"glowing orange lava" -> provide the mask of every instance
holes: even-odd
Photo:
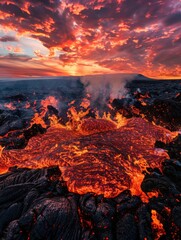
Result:
[[[125,189],[130,188],[133,194],[141,195],[140,185],[143,179],[142,171],[149,167],[159,167],[162,161],[169,156],[165,152],[154,149],[155,140],[166,142],[173,140],[174,134],[163,128],[152,124],[141,118],[134,118],[124,121],[125,126],[118,127],[120,123],[117,124],[105,119],[93,119],[89,118],[81,122],[77,128],[70,129],[70,125],[67,127],[57,124],[49,128],[46,133],[32,138],[25,149],[17,150],[2,150],[0,159],[1,171],[5,170],[9,167],[15,165],[22,167],[38,168],[39,167],[54,165],[59,165],[63,175],[64,180],[67,181],[69,191],[77,192],[81,194],[88,192],[94,192],[97,194],[103,194],[107,197],[114,197]]]
[[[152,228],[155,230],[156,234],[155,240],[161,239],[160,238],[161,236],[166,234],[164,228],[163,229],[163,224],[160,222],[159,217],[156,211],[154,210],[151,211],[152,217],[152,222],[153,220],[152,224]]]

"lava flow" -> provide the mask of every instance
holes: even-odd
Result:
[[[141,118],[124,119],[118,112],[113,120],[110,116],[105,114],[101,119],[100,117],[94,118],[84,118],[89,110],[78,112],[73,106],[69,110],[69,117],[70,121],[64,126],[58,122],[57,118],[54,114],[50,119],[51,125],[45,134],[36,136],[30,139],[27,146],[23,149],[9,150],[2,150],[0,160],[1,172],[15,165],[19,167],[39,168],[54,165],[59,165],[63,178],[67,183],[69,191],[75,192],[82,194],[89,192],[93,192],[97,194],[104,194],[105,197],[115,197],[121,192],[126,189],[131,189],[132,193],[138,195],[142,194],[140,187],[142,181],[144,177],[143,172],[149,167],[159,167],[164,159],[168,158],[168,154],[164,151],[159,149],[154,149],[155,141],[161,141],[168,144],[177,134],[170,131],[162,127],[153,124]],[[34,122],[46,126],[42,119],[46,115],[47,102],[43,100],[43,111],[39,115],[35,113],[31,126]],[[55,108],[57,103],[52,97],[47,98],[48,103],[55,104]]]
[[[52,81],[47,84],[53,84],[51,92],[47,94],[49,85],[41,91],[40,86],[32,87],[27,93],[27,87],[19,95],[19,82],[16,90],[9,97],[9,90],[5,88],[0,111],[0,227],[0,239],[13,240],[23,239],[28,240],[61,239],[84,240],[123,240],[127,239],[136,240],[159,240],[163,239],[174,240],[179,240],[181,226],[180,217],[181,210],[180,203],[180,196],[181,186],[180,182],[181,138],[179,134],[180,124],[180,95],[175,95],[174,88],[172,96],[167,101],[167,94],[163,95],[161,100],[157,101],[157,95],[155,96],[157,85],[149,87],[147,83],[143,90],[135,91],[133,86],[127,96],[118,99],[112,98],[108,92],[88,94],[80,82],[72,83],[72,88],[68,88],[70,83],[56,82],[56,91]],[[173,110],[173,105],[178,107]],[[164,114],[167,109],[169,114]],[[57,84],[61,85],[57,89]]]

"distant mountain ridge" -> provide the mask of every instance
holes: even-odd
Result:
[[[150,78],[145,76],[141,74],[137,74],[134,79],[135,80],[153,80],[153,78]]]

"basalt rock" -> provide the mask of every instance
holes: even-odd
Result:
[[[157,175],[162,174],[157,171],[154,175],[154,168],[150,174],[144,178],[142,189],[146,180],[150,178],[156,178],[156,185],[149,190],[160,190],[161,196],[151,198],[148,203],[143,203],[138,196],[133,196],[129,190],[124,191],[114,198],[106,198],[102,195],[96,195],[93,193],[89,193],[82,195],[71,193],[67,190],[66,184],[61,177],[61,172],[57,166],[38,169],[19,168],[15,166],[9,169],[7,173],[0,175],[0,239],[7,240],[22,240],[34,239],[42,240],[46,239],[53,240],[57,240],[61,239],[66,240],[103,240],[107,239],[118,240],[134,240],[155,239],[155,233],[152,227],[151,211],[154,210],[159,214],[166,235],[162,234],[162,239],[175,240],[179,240],[179,234],[181,225],[180,218],[180,207],[178,195],[173,190],[168,189],[167,194],[171,192],[169,197],[162,192],[162,188],[166,183],[171,189],[172,183]]]
[[[22,121],[17,115],[9,114],[8,114],[5,113],[0,115],[0,136],[3,136],[9,132],[14,130],[21,129],[23,128],[23,124]]]
[[[68,193],[66,186],[63,181],[58,180],[61,174],[58,167],[54,167],[32,170],[24,168],[25,169],[19,169],[15,167],[10,169],[8,173],[1,175],[0,180],[0,234],[5,239],[29,239],[59,239],[60,236],[63,239],[79,239],[81,234],[78,213],[78,206],[77,208],[78,199],[76,195]]]
[[[4,137],[0,138],[0,145],[6,149],[7,150],[16,149],[20,149],[25,148],[30,138],[31,138],[39,134],[44,134],[46,131],[45,127],[44,129],[40,124],[34,124],[29,128],[24,130],[20,130],[12,131],[8,133]]]
[[[138,240],[139,238],[139,236],[138,227],[136,223],[135,216],[133,214],[129,213],[126,213],[122,218],[118,219],[116,226],[117,231],[116,232],[116,239],[123,240]]]
[[[39,124],[34,124],[31,126],[32,127],[24,131],[24,136],[26,140],[28,140],[34,136],[36,136],[38,134],[42,134],[46,132],[46,129],[44,128]]]
[[[164,239],[180,239],[181,224],[180,217],[181,212],[180,203],[181,199],[180,180],[180,162],[175,160],[167,160],[162,163],[162,173],[156,169],[150,169],[145,175],[145,177],[141,185],[142,190],[146,193],[153,192],[157,192],[159,197],[152,197],[149,201],[148,205],[150,209],[154,209],[160,217],[159,219],[163,225],[164,230],[166,234]]]
[[[156,140],[155,147],[162,148],[167,150],[169,155],[171,159],[176,159],[180,161],[181,163],[181,150],[180,152],[181,146],[181,134],[179,134],[173,141],[168,144],[164,144],[163,142],[157,141]]]
[[[106,239],[114,239],[113,227],[115,212],[115,207],[113,201],[104,199],[103,196],[95,196],[94,194],[88,193],[80,198],[80,208],[82,212],[83,215],[91,220],[91,224],[97,238],[101,240]]]
[[[160,99],[150,100],[148,99],[152,96],[147,95],[137,94],[131,98],[115,99],[114,99],[112,103],[112,107],[119,111],[124,116],[128,118],[133,117],[139,117],[143,116],[148,120],[151,122],[153,121],[157,124],[167,128],[168,129],[174,131],[178,130],[181,126],[181,103],[177,101],[170,99]]]
[[[53,115],[54,116],[58,119],[59,117],[59,113],[57,109],[50,105],[47,106],[47,111],[45,115],[44,119],[47,125],[50,125],[50,119]]]
[[[169,159],[170,160],[165,160],[162,164],[162,168],[163,174],[169,178],[175,185],[178,190],[181,191],[181,162],[177,160]]]
[[[29,99],[24,95],[22,94],[16,94],[18,95],[7,96],[2,99],[8,100],[17,101],[25,101]]]
[[[175,131],[173,130],[178,130],[181,124],[181,110],[180,112],[181,107],[181,103],[168,99],[156,99],[153,103],[152,105],[144,107],[144,110],[141,112],[145,114],[147,118],[156,122],[156,123],[168,128],[170,130]]]
[[[180,194],[179,190],[172,180],[168,177],[159,173],[153,169],[153,171],[149,171],[151,172],[145,174],[145,177],[141,185],[141,187],[142,191],[146,193],[151,192],[158,191],[161,195],[166,196],[176,196]]]

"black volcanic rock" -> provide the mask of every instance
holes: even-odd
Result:
[[[59,118],[59,113],[57,109],[50,105],[47,106],[47,111],[44,118],[45,123],[48,125],[50,124],[50,117],[55,116],[58,120]]]
[[[0,115],[0,136],[4,136],[6,134],[10,131],[21,129],[23,128],[23,124],[21,119],[16,115],[3,113],[3,114]]]
[[[179,102],[181,102],[181,92],[177,93],[175,97],[172,99]]]
[[[44,239],[57,240],[61,239],[65,240],[69,239],[74,240],[82,239],[93,240],[102,240],[109,239],[116,240],[125,239],[132,240],[155,239],[155,233],[151,226],[152,221],[151,214],[152,209],[159,213],[162,218],[162,222],[167,235],[171,240],[174,233],[175,239],[179,239],[180,225],[180,206],[178,200],[180,195],[167,195],[156,198],[151,198],[148,203],[143,203],[138,196],[132,196],[130,191],[126,190],[119,194],[116,198],[108,199],[101,195],[96,195],[92,193],[81,195],[69,192],[64,181],[61,178],[61,172],[57,166],[53,166],[40,169],[33,169],[13,167],[6,173],[0,175],[0,238],[4,240],[35,239],[44,240]],[[162,190],[162,186],[164,175],[160,178],[158,173],[153,170],[151,176],[147,175],[145,180],[150,178],[156,178],[158,184],[156,189]],[[163,181],[168,186],[172,186],[168,179]],[[165,207],[170,211],[165,211]]]
[[[177,160],[169,159],[170,160],[165,160],[162,164],[162,168],[163,174],[169,178],[175,185],[177,189],[181,192],[181,162]]]
[[[116,235],[116,239],[123,240],[135,240],[139,239],[139,234],[138,229],[134,215],[130,213],[128,213],[123,216],[123,217],[119,219],[116,226],[117,230]]]
[[[27,144],[27,143],[26,139],[22,136],[22,132],[19,132],[16,136],[8,137],[10,136],[0,139],[0,145],[6,149],[10,150],[11,149],[19,149],[24,148]]]
[[[46,131],[45,127],[44,129],[40,124],[33,124],[32,126],[26,129],[21,129],[23,130],[16,129],[12,131],[6,133],[6,136],[4,136],[1,138],[0,139],[0,145],[6,149],[10,150],[11,149],[21,149],[25,147],[28,143],[29,139],[39,134],[44,134]]]
[[[117,111],[118,111],[124,116],[128,118],[133,117],[140,117],[144,116],[145,118],[151,122],[153,121],[154,122],[158,125],[160,125],[167,128],[172,131],[176,131],[176,130],[180,129],[181,125],[181,103],[177,101],[175,101],[171,99],[156,99],[151,101],[151,95],[148,93],[143,94],[138,92],[139,93],[135,92],[132,98],[114,99],[112,103],[112,107]]]
[[[181,146],[181,134],[179,134],[173,141],[168,144],[165,144],[162,142],[157,141],[155,144],[155,147],[162,148],[167,150],[169,155],[171,159],[176,159],[180,161],[181,161],[181,150],[180,152]]]
[[[40,124],[33,124],[30,128],[24,131],[24,136],[26,140],[28,140],[34,136],[35,136],[40,133],[41,134],[45,133],[46,131],[45,127],[44,129]]]
[[[28,99],[25,95],[21,94],[16,94],[18,95],[7,96],[2,99],[8,100],[15,101],[27,101]]]
[[[143,113],[145,113],[147,117],[152,119],[156,121],[157,123],[162,125],[173,131],[178,129],[181,125],[181,110],[180,112],[181,107],[181,103],[176,102],[171,100],[165,100],[157,99],[159,100],[155,100],[152,105],[145,107]]]

